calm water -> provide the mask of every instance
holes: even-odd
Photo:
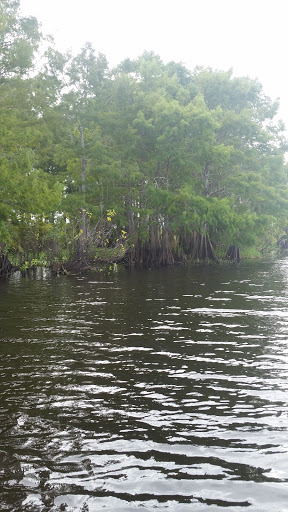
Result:
[[[83,277],[52,277],[47,274],[21,279],[16,276],[0,285],[0,313],[1,361],[0,470],[1,510],[39,512],[166,510],[179,512],[210,511],[288,512],[288,259],[275,262],[243,263],[239,266],[192,267],[143,272],[129,272],[122,269],[112,275],[94,274]]]

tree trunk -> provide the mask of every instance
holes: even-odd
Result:
[[[81,182],[82,198],[81,217],[80,228],[80,232],[78,240],[77,254],[76,258],[81,266],[86,262],[87,250],[87,216],[85,206],[86,182],[86,167],[85,148],[84,131],[81,123],[78,127],[81,138],[82,155],[81,158]]]
[[[203,170],[204,186],[204,192],[205,196],[208,196],[209,194],[209,185],[210,167],[210,162],[206,162],[205,166]]]
[[[207,263],[209,260],[218,262],[218,259],[213,247],[210,239],[208,233],[202,234],[199,233],[194,231],[192,245],[190,254],[190,258],[193,260],[196,259]]]
[[[225,256],[225,259],[229,261],[239,263],[241,260],[239,247],[232,245],[234,246],[230,246]]]
[[[0,244],[0,278],[9,276],[13,271],[13,266],[9,261],[7,253],[4,252],[5,245],[1,243]]]

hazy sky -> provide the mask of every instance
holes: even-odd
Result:
[[[154,50],[166,63],[170,60],[181,61],[189,68],[193,69],[196,65],[210,66],[214,69],[226,70],[232,67],[235,75],[257,77],[263,85],[265,93],[274,98],[280,97],[281,107],[281,116],[288,128],[288,95],[287,44],[288,0],[120,0],[82,0],[78,2],[69,0],[21,0],[22,14],[36,16],[41,23],[43,31],[54,36],[56,47],[62,51],[69,48],[77,52],[86,41],[90,41],[96,50],[105,54],[111,66],[115,65],[127,57],[133,58],[138,56],[145,50]]]

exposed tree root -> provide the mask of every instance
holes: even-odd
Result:
[[[3,252],[4,248],[4,246],[0,247],[0,278],[3,277],[7,277],[14,272],[15,269],[11,263],[8,258],[8,254]]]
[[[217,262],[219,261],[209,237],[208,233],[202,234],[194,231],[190,245],[190,251],[189,255],[192,260],[198,260],[208,262],[209,260]]]
[[[234,245],[230,246],[226,254],[224,259],[233,262],[237,262],[238,264],[241,260],[239,247]]]
[[[126,261],[130,267],[137,266],[145,268],[154,268],[172,265],[186,259],[179,251],[175,250],[175,244],[173,239],[167,231],[160,233],[159,234],[158,229],[152,229],[150,233],[150,238],[146,241],[137,240],[134,245],[127,254]]]

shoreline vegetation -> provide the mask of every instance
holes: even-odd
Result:
[[[285,157],[288,149],[284,123],[277,118],[279,103],[266,96],[260,83],[248,77],[234,77],[233,70],[221,71],[198,67],[191,71],[180,62],[164,62],[153,52],[145,52],[135,60],[126,59],[114,68],[110,68],[106,58],[87,43],[77,56],[61,53],[42,35],[36,18],[22,18],[19,0],[2,0],[0,10],[0,276],[9,275],[16,270],[25,272],[38,266],[47,266],[55,273],[78,272],[95,266],[120,264],[147,269],[190,262],[238,262],[243,258],[260,257],[270,251],[282,251],[288,248],[288,168]]]
[[[84,275],[90,272],[109,274],[116,272],[121,268],[129,270],[153,270],[165,267],[162,265],[143,265],[142,262],[132,265],[129,260],[129,253],[118,255],[108,250],[104,250],[100,256],[93,261],[78,262],[76,261],[54,261],[49,263],[45,258],[45,256],[40,259],[27,260],[20,265],[12,264],[6,252],[0,256],[0,279],[8,278],[18,271],[24,277],[28,277],[35,274],[42,269],[51,272],[51,275],[59,276],[62,275]],[[183,259],[175,261],[170,265],[176,266],[191,265],[196,268],[200,266],[221,265],[237,265],[244,261],[267,260],[267,257],[273,259],[287,255],[287,251],[282,248],[273,250],[266,251],[262,254],[255,254],[253,250],[245,252],[242,258],[238,247],[233,246],[229,248],[228,254],[224,258],[188,259]],[[230,257],[232,252],[234,257]]]

